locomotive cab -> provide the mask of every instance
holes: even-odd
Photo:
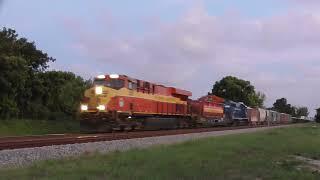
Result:
[[[107,104],[108,104],[112,95],[116,95],[117,90],[119,90],[125,87],[125,78],[118,76],[120,75],[112,75],[107,76],[103,75],[100,75],[95,78],[93,82],[93,86],[89,89],[85,91],[85,97],[81,105],[81,112],[84,113],[89,112],[87,113],[98,112],[106,112],[109,110]]]

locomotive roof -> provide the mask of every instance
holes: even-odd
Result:
[[[150,84],[155,86],[159,86],[164,88],[168,88],[171,89],[172,94],[174,94],[186,96],[192,96],[192,93],[190,91],[184,90],[178,88],[165,86],[160,84],[152,83],[148,81],[138,79],[130,77],[126,75],[117,75],[113,74],[115,75],[109,74],[111,75],[105,75],[104,74],[105,78],[113,78],[110,76],[115,76],[120,79],[132,81],[132,82],[137,83],[139,81],[141,83],[146,82]]]

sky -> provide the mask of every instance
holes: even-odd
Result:
[[[265,93],[267,97],[265,105],[269,108],[277,98],[287,97],[289,103],[298,106],[307,106],[314,115],[313,109],[320,107],[320,36],[320,0],[181,0],[118,0],[79,0],[75,1],[53,0],[0,0],[0,27],[6,27],[15,29],[21,37],[25,37],[36,43],[37,47],[58,60],[50,65],[50,70],[58,70],[71,71],[87,79],[100,74],[108,74],[115,73],[128,75],[136,78],[192,91],[194,99],[210,92],[215,82],[228,75],[236,76],[249,81],[255,86],[257,91]]]

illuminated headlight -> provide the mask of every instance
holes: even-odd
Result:
[[[95,88],[95,92],[98,96],[99,95],[103,93],[103,88],[99,86]]]
[[[105,75],[98,75],[97,78],[100,79],[105,79]]]
[[[88,106],[86,105],[81,105],[81,110],[83,111],[87,111],[88,110]]]
[[[103,105],[99,105],[97,108],[98,110],[103,111],[107,108]]]
[[[119,75],[117,74],[112,74],[108,76],[112,79],[116,79],[119,78]]]

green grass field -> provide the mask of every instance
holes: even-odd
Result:
[[[30,167],[15,169],[0,170],[0,179],[106,179],[157,179],[161,180],[168,179],[227,179],[260,180],[268,179],[273,180],[277,179],[290,180],[295,180],[320,179],[320,175],[307,169],[298,170],[296,167],[304,162],[299,162],[290,156],[293,155],[299,155],[320,160],[320,125],[310,124],[303,127],[294,127],[269,130],[252,134],[231,135],[211,138],[188,142],[180,144],[167,146],[158,146],[142,150],[131,150],[127,152],[117,152],[105,155],[97,154],[62,160],[52,160],[38,163]]]
[[[0,120],[0,136],[11,136],[32,135],[48,134],[57,133],[68,133],[79,132],[79,122],[75,120],[54,121],[44,120]]]

